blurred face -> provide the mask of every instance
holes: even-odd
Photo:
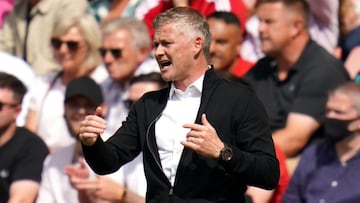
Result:
[[[154,82],[136,82],[130,86],[129,94],[129,98],[128,99],[130,103],[134,103],[135,102],[142,97],[144,93],[151,91],[155,91],[160,89],[160,87]]]
[[[76,70],[83,65],[88,53],[88,47],[82,35],[77,27],[71,27],[64,35],[59,38],[52,39],[51,43],[54,50],[54,55],[57,62],[62,66],[63,70],[71,72]]]
[[[224,71],[229,70],[236,65],[237,60],[239,56],[241,45],[241,32],[238,26],[229,24],[226,24],[223,20],[212,18],[211,17],[208,21],[210,29],[212,35],[212,39],[210,49],[210,54],[211,58],[210,62],[214,65],[215,70],[222,70]]]
[[[275,3],[264,3],[259,6],[257,10],[257,16],[259,17],[260,23],[259,30],[261,42],[261,46],[262,50],[266,55],[271,56],[276,56],[288,43],[292,41],[291,33],[294,29],[292,21],[295,14],[293,14],[285,8],[283,4],[279,2]]]
[[[21,109],[21,105],[15,102],[13,98],[13,93],[11,90],[4,88],[0,88],[0,130],[6,128],[10,125],[15,123],[17,116],[19,113]]]
[[[83,120],[84,120],[86,115],[94,114],[96,109],[98,105],[95,103],[84,97],[80,96],[72,98],[70,98],[65,104],[64,115],[65,113],[65,118],[70,129],[72,133],[72,135],[76,137],[79,133],[80,125]]]
[[[345,94],[340,92],[334,92],[336,93],[330,95],[327,102],[326,107],[327,111],[326,112],[326,117],[328,118],[342,120],[349,120],[354,119],[358,117],[358,114],[356,108],[348,95]]]
[[[104,36],[101,51],[105,65],[111,78],[115,80],[125,82],[129,80],[133,75],[138,67],[144,59],[144,55],[142,51],[138,49],[133,46],[132,41],[130,34],[127,30],[119,30],[108,35]]]
[[[192,61],[195,56],[194,54],[195,48],[194,50],[195,40],[186,35],[179,32],[173,24],[166,24],[156,30],[155,29],[154,40],[155,56],[158,63],[159,64],[162,77],[165,81],[173,81],[177,84],[185,81],[189,78],[191,78],[192,72],[197,67],[192,67]]]
[[[341,32],[345,35],[351,31],[356,25],[357,27],[357,22],[359,18],[359,14],[356,14],[355,9],[356,4],[355,1],[357,0],[342,0],[341,3],[340,12]]]

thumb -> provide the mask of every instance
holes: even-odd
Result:
[[[203,125],[211,125],[208,121],[206,117],[206,115],[207,114],[203,113],[201,119]]]
[[[99,106],[96,108],[95,115],[100,117],[104,116],[102,114],[102,108],[103,107]]]

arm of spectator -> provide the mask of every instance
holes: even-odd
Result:
[[[310,7],[311,11],[311,13],[316,20],[317,23],[323,26],[330,27],[338,25],[338,15],[339,1],[320,0],[312,1],[314,0],[309,0],[307,1]]]
[[[25,127],[31,131],[35,133],[36,133],[37,129],[37,112],[33,111],[34,110],[29,110],[26,120]]]
[[[39,183],[35,181],[31,180],[17,180],[19,181],[15,181],[10,185],[9,198],[8,203],[20,203],[18,202],[25,203],[33,203],[36,199],[39,188]]]
[[[307,115],[298,113],[289,113],[287,118],[286,125],[284,128],[274,132],[273,135],[273,139],[275,143],[284,153],[288,157],[295,156],[299,151],[303,149],[309,140],[312,134],[320,127],[320,123],[313,118]]]
[[[246,194],[251,197],[253,203],[261,203],[270,202],[271,199],[274,192],[274,190],[267,190],[252,186],[248,186],[247,191],[246,189]]]
[[[356,75],[360,72],[360,65],[359,67],[360,61],[360,46],[356,46],[358,47],[354,47],[349,54],[344,64],[345,67],[347,71],[348,72],[351,79],[355,79]]]
[[[311,10],[311,15],[313,18],[314,22],[310,24],[310,30],[312,38],[324,47],[331,53],[333,52],[337,44],[338,37],[339,33],[339,22],[338,17],[339,1],[319,0],[315,1],[311,0],[308,0],[309,5]]]
[[[66,167],[65,171],[69,178],[71,185],[79,192],[79,196],[83,201],[80,203],[86,203],[90,199],[98,199],[110,201],[120,201],[125,203],[129,202],[134,203],[145,203],[145,198],[140,196],[133,192],[127,189],[123,186],[106,176],[97,176],[94,178],[89,178],[89,169],[85,165],[84,159],[80,161],[80,166],[70,166]]]

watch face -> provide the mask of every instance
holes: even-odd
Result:
[[[225,161],[227,161],[231,160],[232,156],[232,152],[231,148],[225,147],[221,152],[222,159]]]

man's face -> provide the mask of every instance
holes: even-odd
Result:
[[[119,51],[118,55],[113,55],[110,50],[104,54],[103,59],[105,65],[111,78],[118,81],[125,82],[131,78],[140,64],[145,60],[143,56],[144,56],[140,49],[135,48],[131,40],[137,40],[135,39],[131,39],[130,33],[126,30],[121,29],[114,32],[103,37],[102,48],[105,50],[109,50],[113,49]]]
[[[340,18],[341,32],[345,35],[347,34],[358,25],[359,17],[360,19],[360,14],[355,12],[356,8],[356,4],[360,4],[355,2],[358,0],[342,0],[340,5],[341,5],[339,14]]]
[[[214,18],[210,18],[208,21],[210,29],[212,35],[212,39],[210,48],[211,64],[214,65],[215,70],[222,70],[224,71],[229,70],[236,65],[237,60],[239,56],[241,45],[241,40],[242,40],[240,28],[238,26],[231,24],[226,24],[223,20]]]
[[[67,122],[68,126],[72,133],[72,135],[76,137],[79,133],[80,125],[87,115],[94,114],[98,105],[86,98],[81,96],[75,96],[77,97],[70,98],[65,104],[64,115],[65,113],[65,118]]]
[[[329,97],[326,106],[326,117],[328,118],[342,120],[350,120],[354,119],[358,117],[358,114],[356,108],[349,95],[340,92],[336,92],[328,96]]]
[[[13,92],[10,90],[6,88],[0,88],[0,129],[3,129],[14,123],[15,123],[17,117],[21,109],[21,105],[16,102],[13,98]]]
[[[155,30],[154,40],[155,56],[158,63],[159,64],[162,77],[165,81],[183,81],[190,77],[191,77],[192,71],[193,65],[191,63],[196,52],[195,47],[195,39],[183,33],[180,33],[177,29],[173,24],[167,24]]]
[[[264,3],[260,5],[257,10],[257,15],[260,21],[259,30],[261,42],[261,46],[262,50],[266,55],[271,56],[275,56],[282,51],[285,46],[292,41],[292,33],[295,29],[293,24],[294,18],[296,14],[291,11],[287,10],[282,3],[278,2],[279,3]]]

